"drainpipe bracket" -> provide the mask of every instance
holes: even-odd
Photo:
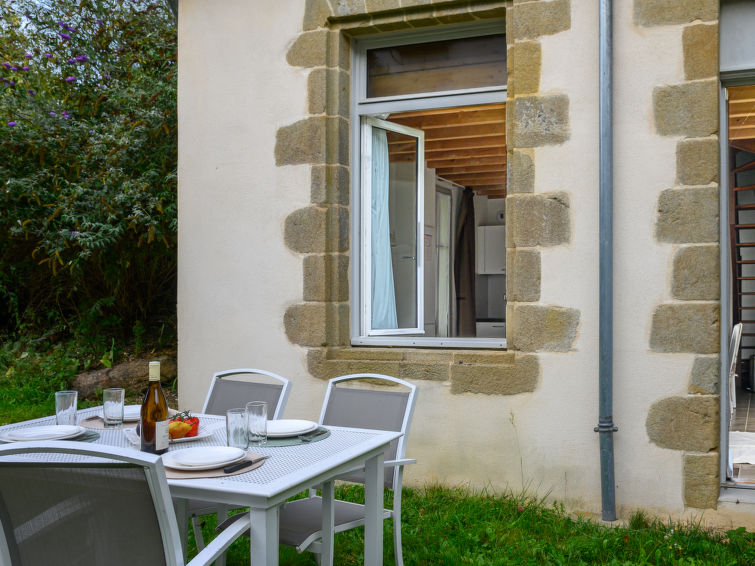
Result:
[[[594,428],[594,432],[602,433],[606,432],[610,432],[610,433],[618,431],[618,427],[612,424],[602,424]]]

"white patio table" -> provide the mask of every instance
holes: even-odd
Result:
[[[207,478],[184,480],[168,479],[172,496],[182,500],[199,499],[228,505],[250,507],[251,529],[250,533],[251,563],[255,566],[278,566],[279,506],[289,497],[314,485],[322,485],[323,505],[323,564],[332,563],[333,497],[333,479],[339,475],[357,467],[365,467],[365,496],[366,516],[364,553],[366,566],[378,566],[383,564],[383,499],[384,453],[390,442],[402,434],[397,432],[333,427],[328,427],[331,432],[329,437],[320,441],[285,447],[253,447],[253,451],[270,457],[262,466],[249,472],[220,478]],[[189,447],[226,445],[224,417],[199,414],[200,420],[204,426],[216,427],[212,435],[192,442],[170,444],[171,451]],[[127,439],[121,429],[96,430],[101,436],[94,443],[137,449]],[[0,431],[54,423],[54,416],[1,426]],[[97,413],[100,407],[79,410],[79,421]],[[181,525],[186,525],[185,506],[178,504],[176,510]],[[54,455],[60,459],[68,456]]]

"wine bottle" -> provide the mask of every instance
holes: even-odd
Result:
[[[147,452],[158,454],[162,454],[167,451],[169,442],[169,422],[167,402],[160,383],[160,361],[151,361],[149,365],[149,385],[141,407],[140,424],[141,450]]]

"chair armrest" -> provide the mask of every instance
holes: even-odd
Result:
[[[250,527],[250,517],[248,513],[243,513],[233,516],[234,521],[226,526],[211,542],[206,545],[204,549],[193,558],[186,566],[205,566],[210,564],[220,557],[235,540],[247,532]]]
[[[403,458],[405,459],[390,460],[384,462],[384,466],[389,467],[401,466],[405,465],[416,464],[416,459],[411,459]]]

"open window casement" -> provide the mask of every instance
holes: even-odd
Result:
[[[424,131],[370,117],[363,117],[361,128],[362,186],[361,283],[361,328],[363,336],[414,334],[424,334],[423,299],[424,162]]]

